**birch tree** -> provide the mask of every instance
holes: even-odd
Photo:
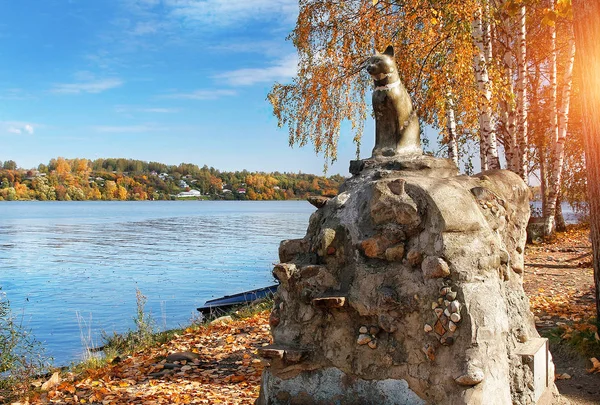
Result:
[[[499,169],[500,165],[498,157],[497,142],[492,105],[492,82],[490,78],[489,69],[492,56],[491,35],[489,8],[489,4],[486,0],[483,4],[478,6],[475,10],[472,23],[472,35],[474,44],[476,48],[473,60],[473,66],[479,93],[478,111],[479,115],[480,154],[481,170],[495,169]]]
[[[501,13],[501,32],[497,35],[499,43],[498,48],[502,49],[502,54],[501,63],[503,67],[506,95],[499,100],[498,138],[503,145],[507,167],[508,169],[516,172],[518,157],[515,115],[515,108],[512,97],[514,93],[513,79],[514,75],[514,59],[511,46],[513,39],[514,24],[507,9]]]
[[[548,179],[543,179],[547,186],[547,194],[542,194],[543,202],[544,230],[547,236],[555,231],[557,212],[559,215],[565,153],[565,144],[568,134],[568,120],[571,95],[573,66],[575,57],[575,45],[573,36],[570,1],[562,0],[550,0],[548,9],[542,22],[549,32],[548,75],[549,80],[548,105],[549,122],[548,129],[548,151],[540,150],[540,163],[545,168],[544,173]],[[559,87],[558,76],[559,69],[562,73]],[[561,33],[557,39],[557,32]],[[560,46],[557,45],[560,38]]]
[[[502,84],[498,86],[499,122],[499,139],[504,148],[507,168],[520,175],[523,180],[527,182],[528,178],[528,129],[527,118],[528,110],[526,93],[528,72],[526,53],[527,47],[526,8],[523,3],[512,0],[506,0],[498,6],[498,24],[496,24],[496,36],[499,50],[495,56],[496,60],[503,66]]]
[[[446,118],[447,122],[446,126],[447,130],[446,136],[443,143],[446,143],[448,150],[448,158],[452,160],[457,166],[459,165],[458,150],[458,139],[456,131],[456,123],[454,109],[454,102],[451,90],[449,89],[446,96]]]
[[[554,146],[552,155],[551,180],[548,194],[547,215],[545,219],[545,230],[546,234],[551,234],[554,230],[556,213],[558,206],[562,183],[563,171],[565,155],[565,142],[567,138],[567,134],[572,81],[573,66],[575,58],[575,43],[572,36],[569,41],[569,58],[565,69],[563,82],[561,92],[561,102],[556,115],[557,123],[556,127],[557,131],[557,136],[554,140]]]
[[[557,94],[557,62],[556,39],[556,29],[555,20],[551,20],[548,25],[550,44],[549,69],[550,95],[550,102],[553,107],[550,111],[550,144],[555,145],[558,141],[558,129]],[[555,222],[556,200],[556,193],[553,201],[549,193],[547,201],[545,205],[544,219],[545,223],[545,234],[550,235],[554,230]],[[555,173],[551,169],[550,174],[550,192],[553,188],[554,184],[560,185]],[[549,11],[554,14],[555,0],[549,0]],[[554,160],[558,158],[553,152],[550,159]]]
[[[528,182],[528,162],[529,158],[528,129],[528,117],[527,94],[526,95],[528,74],[526,52],[527,52],[526,19],[526,7],[522,4],[519,8],[517,27],[518,27],[517,36],[517,83],[516,88],[517,92],[516,131],[516,140],[515,145],[517,151],[515,162],[515,170],[525,182]]]

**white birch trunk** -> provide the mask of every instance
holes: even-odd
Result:
[[[555,214],[562,180],[564,159],[564,146],[567,134],[568,122],[568,117],[570,105],[570,98],[572,83],[573,64],[575,57],[575,43],[572,36],[569,41],[570,53],[565,70],[563,83],[561,91],[561,104],[558,113],[558,135],[554,146],[551,173],[552,182],[549,187],[548,204],[548,210],[552,215],[552,227],[555,226]],[[550,233],[555,229],[551,228]]]
[[[527,98],[527,82],[526,37],[526,7],[522,6],[519,11],[517,38],[518,45],[517,50],[517,68],[518,74],[516,88],[517,92],[516,103],[516,136],[517,140],[516,167],[516,173],[528,184],[528,124],[527,117],[528,113]]]
[[[547,175],[546,164],[547,160],[546,153],[546,137],[538,135],[535,140],[539,156],[540,176],[540,189],[542,209],[541,215],[546,212],[547,200]],[[531,78],[531,105],[536,106],[539,104],[539,96],[542,92],[540,82],[542,77],[540,64],[535,64],[534,67],[535,68],[533,76]],[[540,130],[542,126],[539,119],[533,123],[532,128]]]
[[[491,103],[492,93],[492,84],[489,76],[483,25],[482,9],[480,7],[475,14],[472,24],[472,35],[476,51],[473,62],[476,79],[480,95],[478,104],[479,120],[480,144],[480,152],[481,170],[496,169],[500,168],[498,157],[496,137],[494,126]]]
[[[551,109],[550,118],[550,144],[555,145],[558,140],[557,94],[557,61],[556,38],[556,28],[553,24],[549,26],[550,40],[550,59],[549,66],[550,98]],[[555,222],[556,198],[552,199],[549,194],[546,213],[544,211],[544,222],[545,234],[549,235],[554,232]],[[549,180],[549,187],[551,191],[554,187],[554,184],[558,182],[554,177],[555,173],[551,169]],[[550,9],[554,10],[554,0],[549,0],[550,4]],[[551,163],[557,158],[552,152],[551,157]],[[561,187],[558,183],[556,187]],[[553,162],[550,167],[554,166]]]
[[[452,160],[458,168],[458,146],[456,130],[455,112],[454,107],[454,102],[452,96],[452,94],[449,90],[447,94],[446,105],[447,133],[448,158]]]
[[[483,37],[484,53],[486,59],[486,63],[489,65],[491,62],[493,57],[492,40],[492,28],[490,10],[490,5],[489,0],[483,0],[482,30]]]
[[[508,169],[516,172],[517,156],[518,151],[517,146],[515,128],[515,112],[513,104],[509,101],[505,99],[500,102],[500,107],[501,111],[500,115],[501,123],[499,127],[503,129],[503,143],[505,152],[505,156]],[[513,56],[511,50],[511,45],[513,41],[511,34],[513,30],[510,18],[506,15],[503,20],[503,26],[504,32],[502,37],[505,45],[505,51],[503,56],[504,72],[508,87],[508,96],[514,95],[513,76],[514,67]]]

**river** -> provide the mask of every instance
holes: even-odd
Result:
[[[146,307],[162,330],[187,324],[196,313],[195,309],[211,298],[269,285],[274,281],[271,274],[272,264],[278,260],[277,252],[280,240],[304,237],[310,215],[315,209],[306,201],[261,202],[208,201],[180,202],[4,202],[0,204],[0,286],[11,304],[13,311],[43,344],[56,366],[79,360],[84,351],[80,332],[92,333],[93,345],[101,345],[100,332],[123,332],[132,327],[136,309],[136,288],[148,298]],[[81,327],[78,318],[86,322]]]

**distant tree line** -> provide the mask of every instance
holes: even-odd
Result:
[[[179,193],[195,190],[192,198],[239,200],[277,200],[302,199],[310,195],[335,195],[344,178],[339,175],[327,177],[298,173],[271,173],[242,171],[230,172],[222,172],[212,167],[183,163],[179,165],[167,165],[162,163],[120,158],[98,159],[92,161],[87,159],[67,159],[59,157],[51,160],[46,164],[40,164],[37,169],[26,170],[18,167],[15,161],[9,160],[0,163],[0,201],[33,200],[83,201],[88,200],[162,200],[177,199]]]

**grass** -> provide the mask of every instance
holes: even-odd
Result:
[[[5,295],[0,288],[0,403],[7,403],[29,391],[31,381],[37,376],[46,372],[50,369],[51,358],[45,357],[42,345],[34,339],[29,330],[24,327],[23,322],[15,317],[11,310],[10,304]]]
[[[155,321],[150,313],[146,312],[145,307],[147,299],[140,290],[136,290],[136,313],[134,319],[135,329],[122,333],[114,333],[110,334],[103,332],[101,337],[104,356],[99,356],[94,352],[89,325],[84,320],[80,321],[80,326],[82,338],[86,352],[83,361],[71,367],[73,371],[81,372],[87,369],[96,369],[121,358],[135,354],[151,347],[169,342],[175,335],[187,331],[194,331],[208,323],[213,319],[193,319],[190,325],[181,328],[162,331],[157,330]],[[258,313],[273,307],[273,299],[262,299],[250,304],[235,308],[222,314],[225,316],[230,316],[234,319],[242,319],[251,317]]]
[[[249,318],[257,314],[266,310],[270,310],[274,307],[274,302],[272,298],[263,298],[247,305],[245,305],[237,309],[233,309],[228,315],[235,319],[242,319]]]
[[[102,344],[99,349],[95,349],[91,337],[91,329],[88,323],[78,317],[81,332],[82,342],[85,349],[84,360],[71,367],[74,371],[83,371],[87,369],[93,369],[101,367],[123,356],[127,356],[142,351],[147,348],[159,343],[163,340],[161,337],[162,333],[157,332],[155,321],[150,313],[146,312],[145,307],[147,302],[147,298],[138,288],[136,291],[136,313],[133,319],[135,328],[124,333],[112,333],[102,332],[101,336]],[[101,356],[96,353],[101,350],[105,355]]]
[[[578,356],[588,359],[593,357],[600,358],[600,339],[598,332],[596,320],[593,318],[590,320],[572,325],[566,325],[553,328],[542,332],[542,336],[548,338],[552,349],[560,351],[573,357]]]

